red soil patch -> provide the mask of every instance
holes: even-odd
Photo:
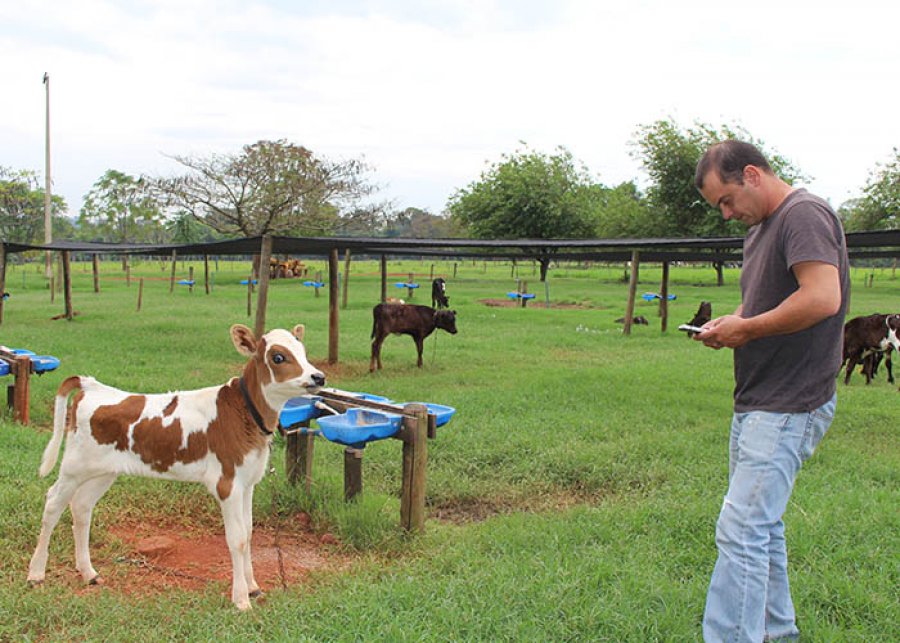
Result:
[[[152,521],[118,523],[109,531],[125,545],[126,553],[111,560],[102,560],[99,554],[95,566],[100,571],[103,587],[128,594],[144,594],[174,589],[199,591],[214,583],[221,584],[229,599],[232,576],[232,565],[224,534],[224,527],[206,529],[184,523],[161,523]],[[345,569],[351,558],[341,553],[337,539],[329,533],[319,535],[309,530],[309,516],[301,512],[288,524],[254,526],[251,548],[255,578],[264,591],[305,583],[312,571]]]

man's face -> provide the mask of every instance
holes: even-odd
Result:
[[[743,183],[731,182],[723,183],[715,170],[708,172],[704,178],[703,187],[700,191],[707,202],[712,206],[720,210],[725,220],[736,220],[750,227],[759,223],[768,215],[760,188],[760,175],[758,170],[751,165],[744,169]]]

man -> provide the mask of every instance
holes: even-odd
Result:
[[[718,557],[710,583],[703,623],[703,634],[706,641],[767,641],[799,637],[788,581],[783,516],[801,463],[809,458],[831,423],[836,403],[835,376],[841,364],[842,329],[849,299],[849,278],[846,245],[840,221],[826,202],[802,189],[795,189],[776,176],[759,150],[747,143],[730,140],[713,145],[698,162],[694,183],[705,199],[728,219],[738,220],[750,228],[745,239],[741,279],[742,303],[733,314],[710,320],[694,338],[712,348],[734,348],[735,393],[730,442],[729,485],[716,526]]]

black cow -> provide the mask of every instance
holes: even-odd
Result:
[[[456,335],[455,311],[447,309],[437,310],[427,306],[410,304],[391,304],[383,303],[376,305],[373,309],[372,349],[370,364],[370,372],[382,368],[381,357],[381,347],[384,340],[389,334],[406,334],[412,336],[416,344],[418,357],[417,366],[421,368],[424,339],[433,333],[436,327]]]
[[[870,382],[880,359],[880,354],[884,353],[889,383],[894,382],[889,352],[891,348],[900,352],[900,314],[887,315],[874,314],[854,318],[845,323],[843,341],[843,363],[846,363],[845,384],[849,383],[853,368],[859,363],[863,363],[863,372],[866,377],[866,384]]]
[[[432,307],[438,309],[449,307],[449,302],[446,293],[446,284],[443,278],[437,277],[432,282]]]

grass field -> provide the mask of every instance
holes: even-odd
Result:
[[[199,287],[169,290],[168,267],[155,260],[133,264],[130,287],[116,261],[102,264],[101,293],[93,293],[89,264],[73,264],[75,321],[49,319],[63,311],[61,294],[52,302],[38,265],[9,266],[0,344],[58,356],[63,366],[32,381],[31,427],[0,419],[0,640],[321,640],[698,641],[707,583],[715,560],[714,524],[726,485],[732,379],[730,351],[711,351],[673,329],[691,318],[701,300],[710,300],[717,316],[738,305],[737,270],[727,270],[722,288],[708,266],[672,269],[669,333],[660,333],[657,306],[639,299],[636,312],[651,320],[625,337],[614,320],[624,314],[623,266],[553,266],[547,291],[529,264],[517,268],[537,297],[526,309],[486,306],[480,300],[501,299],[516,286],[511,265],[467,261],[453,262],[389,262],[391,296],[406,296],[392,285],[414,272],[421,286],[413,302],[428,303],[430,272],[445,277],[460,333],[427,339],[424,369],[416,369],[413,341],[391,336],[383,347],[384,371],[368,373],[371,309],[380,296],[377,261],[353,263],[347,308],[341,310],[339,364],[327,365],[328,289],[318,298],[297,279],[271,282],[267,327],[305,323],[308,354],[338,388],[451,405],[458,413],[429,445],[427,531],[413,538],[399,529],[400,447],[391,439],[365,448],[363,495],[351,504],[342,502],[342,447],[322,441],[316,445],[315,483],[309,495],[285,482],[282,439],[276,440],[272,461],[277,470],[258,485],[254,522],[292,530],[291,516],[307,511],[317,533],[334,533],[341,544],[330,546],[352,562],[287,587],[266,587],[267,597],[248,614],[231,607],[228,583],[211,583],[203,590],[121,594],[107,587],[82,589],[75,570],[68,512],[55,531],[46,584],[30,590],[24,582],[49,480],[36,477],[40,456],[49,438],[52,397],[62,378],[79,372],[126,390],[155,392],[213,386],[238,373],[242,363],[227,334],[231,323],[254,323],[247,315],[246,262],[213,262],[213,291],[204,294],[202,261],[193,263]],[[898,417],[900,393],[880,374],[869,387],[855,374],[850,386],[839,385],[838,416],[818,452],[801,473],[786,516],[792,588],[805,641],[900,641],[900,545]],[[110,579],[135,573],[113,528],[127,519],[151,521],[174,517],[212,531],[221,531],[216,504],[201,487],[139,479],[120,479],[93,514],[92,549],[99,572]],[[862,287],[866,270],[856,269],[850,315],[900,311],[900,277],[888,269],[876,270],[873,287]],[[641,268],[640,292],[659,290],[660,269]],[[145,277],[142,310],[136,311],[139,277]],[[178,262],[178,278],[187,277],[189,264]],[[311,261],[311,270],[327,272],[323,261]]]

